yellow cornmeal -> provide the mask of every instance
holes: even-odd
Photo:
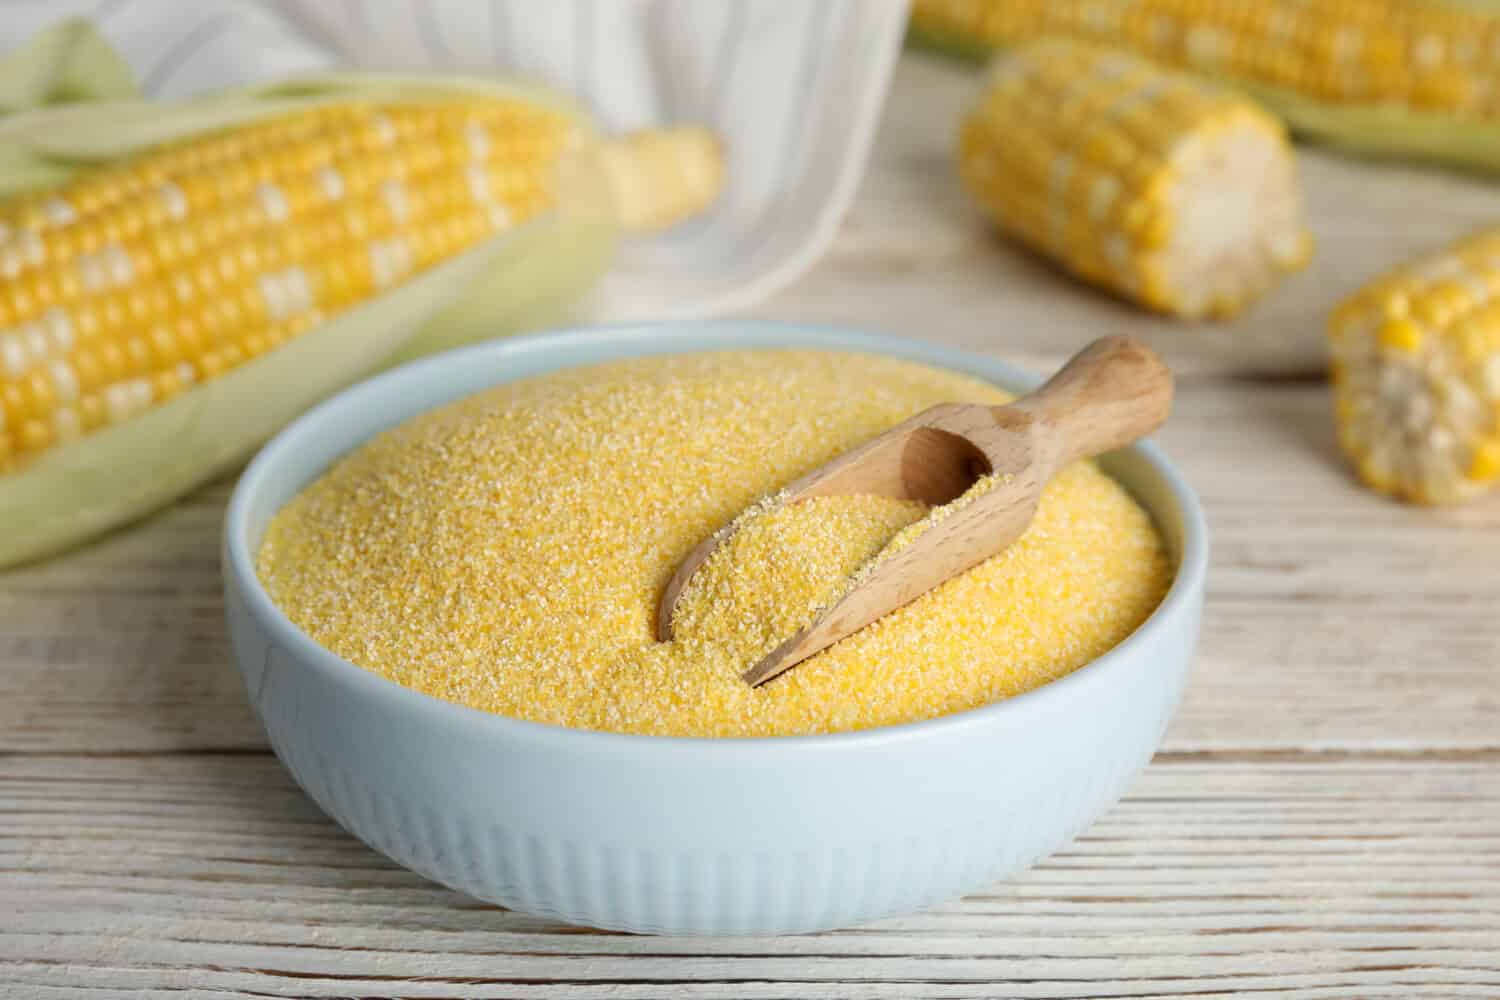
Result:
[[[758,736],[858,729],[944,715],[1023,692],[1072,671],[1122,641],[1156,606],[1170,581],[1171,569],[1150,519],[1122,489],[1088,462],[1069,467],[1048,487],[1030,530],[1013,547],[757,689],[738,677],[755,659],[806,622],[892,539],[905,539],[927,511],[921,504],[861,495],[761,507],[697,574],[679,606],[671,643],[653,640],[655,603],[677,563],[704,537],[787,482],[929,405],[945,401],[1003,401],[996,389],[967,377],[893,359],[807,350],[683,355],[606,364],[511,383],[435,410],[378,437],[347,457],[275,516],[259,556],[259,573],[274,601],[314,639],[351,661],[419,691],[503,715],[568,726],[636,733],[708,736]]]

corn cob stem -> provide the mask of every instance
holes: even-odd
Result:
[[[1155,309],[1188,317],[1233,314],[1269,286],[1280,272],[1300,267],[1311,247],[1300,221],[1300,201],[1290,149],[1278,123],[1252,104],[1126,54],[1074,40],[1049,39],[1022,46],[998,59],[959,135],[959,163],[964,182],[1002,228],[1079,275]]]
[[[629,231],[644,232],[664,229],[698,213],[714,200],[723,184],[723,152],[717,136],[702,127],[682,127],[636,132],[606,143],[602,151],[603,166],[612,191],[621,225]]]
[[[1441,252],[1390,273],[1343,303],[1328,322],[1340,444],[1353,460],[1361,479],[1376,490],[1419,503],[1440,504],[1462,500],[1492,489],[1500,475],[1500,233],[1485,232],[1460,241]]]

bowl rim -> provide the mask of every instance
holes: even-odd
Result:
[[[223,528],[223,572],[227,586],[235,586],[244,609],[273,645],[307,668],[362,696],[385,700],[393,709],[480,737],[525,741],[539,748],[598,754],[677,752],[741,755],[847,751],[948,735],[1046,712],[1127,668],[1137,651],[1167,636],[1203,592],[1209,557],[1208,526],[1196,493],[1156,444],[1148,440],[1130,446],[1167,488],[1181,517],[1181,549],[1172,584],[1148,618],[1120,643],[1066,675],[1018,695],[946,715],[866,729],[819,734],[730,737],[670,736],[582,729],[500,715],[421,693],[359,666],[318,644],[283,613],[260,584],[249,543],[251,510],[285,457],[320,435],[320,426],[335,413],[380,411],[371,403],[437,371],[481,362],[504,374],[500,362],[517,356],[629,344],[641,349],[594,361],[562,364],[551,371],[644,356],[735,350],[818,349],[896,357],[947,369],[1010,389],[1039,385],[1040,377],[992,357],[913,339],[819,324],[753,320],[670,320],[591,325],[515,336],[462,347],[408,363],[363,380],[326,399],[286,426],[260,449],[232,490]],[[648,335],[660,341],[693,340],[665,350],[652,350]],[[464,397],[463,393],[433,404],[433,408]],[[492,386],[515,380],[501,377]]]

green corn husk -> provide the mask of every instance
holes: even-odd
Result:
[[[1500,174],[1500,123],[1456,116],[1393,105],[1339,103],[1319,101],[1290,90],[1241,77],[1210,73],[1191,67],[1177,67],[1246,94],[1282,119],[1291,131],[1300,138],[1370,159],[1432,162],[1479,174]],[[964,34],[922,25],[911,21],[906,39],[914,47],[971,63],[983,63],[1004,48]],[[1496,0],[1461,0],[1469,5],[1500,11]]]
[[[77,102],[134,98],[140,94],[129,66],[86,21],[68,18],[37,34],[30,44],[8,55],[0,68],[0,114]]]
[[[139,100],[108,46],[87,28],[71,22],[39,36],[32,46],[0,63],[0,106],[16,109],[26,97],[69,102],[20,110],[0,119],[0,197],[52,186],[92,166],[172,141],[324,103],[353,99],[414,100],[457,91],[518,97],[557,108],[574,118],[586,142],[566,159],[555,209],[535,220],[421,273],[383,295],[340,313],[297,339],[121,424],[43,453],[17,471],[0,476],[0,569],[59,551],[156,510],[241,461],[264,440],[315,402],[396,360],[564,321],[608,267],[620,235],[600,160],[598,135],[575,102],[548,90],[464,76],[334,74],[224,92],[167,105]]]

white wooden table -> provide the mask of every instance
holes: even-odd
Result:
[[[1319,326],[1329,300],[1388,261],[1500,215],[1500,191],[1449,176],[1305,158],[1322,255],[1313,270],[1232,329],[1171,327],[1094,296],[995,240],[962,208],[941,158],[947,136],[915,112],[962,94],[957,78],[921,63],[904,66],[872,174],[834,252],[808,279],[756,313],[909,332],[1040,363],[1054,360],[1102,328],[1142,331],[1170,352],[1184,374],[1177,413],[1161,439],[1202,493],[1215,537],[1201,655],[1162,752],[1122,803],[1069,847],[1020,878],[927,913],[853,930],[796,938],[700,940],[623,936],[548,923],[475,902],[396,867],[324,818],[270,756],[228,660],[217,580],[217,535],[228,482],[212,486],[147,522],[70,556],[0,577],[0,997],[439,997],[721,998],[1214,997],[1355,998],[1500,997],[1500,498],[1446,513],[1408,509],[1366,494],[1349,479],[1334,447],[1320,365]]]

